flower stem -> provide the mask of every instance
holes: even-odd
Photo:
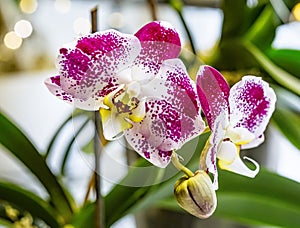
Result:
[[[189,177],[193,177],[194,175],[194,173],[182,164],[180,163],[178,153],[177,155],[174,151],[172,155],[172,156],[171,160],[172,158],[172,162],[175,167],[179,170],[183,172]]]
[[[148,0],[148,3],[151,13],[152,20],[155,21],[158,19],[157,14],[157,4],[156,0]]]
[[[96,200],[95,205],[96,203],[95,218],[95,227],[98,228],[103,228],[104,226],[104,209],[103,200],[101,192],[101,187],[100,166],[100,156],[102,148],[101,143],[101,133],[102,135],[101,126],[101,122],[100,115],[98,111],[95,111],[94,114],[95,133],[94,134],[94,149],[95,165],[94,176],[96,196]]]
[[[99,111],[95,111],[94,114],[94,123],[95,127],[94,138],[94,151],[95,163],[94,176],[96,196],[95,209],[95,228],[104,228],[104,209],[103,198],[101,193],[101,189],[102,183],[101,185],[100,166],[100,156],[102,149],[102,145],[101,140],[103,137],[101,124],[101,120]],[[91,17],[92,31],[93,33],[97,31],[97,14],[98,8],[96,5],[91,11]]]

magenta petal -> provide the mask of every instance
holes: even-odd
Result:
[[[250,132],[254,133],[257,138],[262,137],[264,131],[268,123],[275,108],[276,96],[272,88],[270,88],[268,83],[264,82],[260,77],[248,76],[244,76],[242,80],[234,85],[231,89],[229,98],[230,106],[230,122],[232,126],[237,127],[243,127],[247,128]]]
[[[74,100],[72,95],[69,94],[62,90],[60,86],[60,76],[53,76],[55,77],[51,77],[45,80],[45,84],[50,92],[54,95],[60,99],[65,101],[71,104],[72,104]]]
[[[98,101],[91,97],[86,100],[75,98],[70,94],[64,91],[60,86],[60,76],[53,76],[55,77],[51,77],[45,80],[45,84],[51,93],[60,99],[68,103],[73,105],[78,108],[85,110],[94,111],[99,110],[99,105],[100,107],[101,102],[96,102]]]
[[[173,107],[171,108],[178,112],[180,120],[180,139],[176,142],[182,144],[186,141],[198,135],[203,131],[205,127],[201,115],[200,102],[199,104],[198,98],[195,87],[195,83],[190,79],[187,73],[184,65],[181,60],[177,59],[172,59],[164,61],[159,72],[153,80],[147,84],[142,87],[143,95],[147,97],[152,97],[161,100],[165,101]]]
[[[222,74],[212,67],[207,65],[205,65],[200,67],[197,76],[197,90],[201,105],[203,111],[207,119],[208,123],[211,128],[218,115],[222,112],[226,112],[229,113],[229,105],[228,101],[229,93],[230,89]]]
[[[62,89],[76,98],[84,100],[88,99],[91,97],[102,97],[106,95],[118,86],[119,80],[116,73],[129,67],[138,55],[140,51],[140,44],[137,38],[132,35],[123,34],[113,30],[109,30],[107,31],[91,34],[90,34],[79,39],[74,47],[68,48],[63,48],[60,50],[59,63],[58,61],[61,79],[60,83]]]
[[[147,24],[140,29],[135,35],[140,41],[140,42],[153,41],[164,42],[172,44],[180,48],[181,44],[179,36],[177,32],[173,26],[167,22],[163,21],[154,21]],[[179,55],[180,49],[175,49],[177,50],[173,50],[173,56],[170,58],[174,58]]]
[[[167,59],[177,58],[181,50],[181,45],[179,36],[177,32],[173,26],[167,22],[162,22],[154,21],[143,26],[135,35],[141,42],[142,50],[135,62],[135,64],[142,68],[140,69],[147,74],[151,74],[153,75],[158,72],[160,64]]]
[[[169,104],[166,101],[154,99],[149,99],[146,104],[146,115],[144,119],[139,123],[133,123],[133,127],[130,129],[125,131],[125,135],[128,142],[139,154],[148,160],[153,164],[159,167],[165,167],[170,161],[171,156],[174,149],[178,149],[178,142],[180,141],[181,133],[181,125],[180,116],[178,112]]]

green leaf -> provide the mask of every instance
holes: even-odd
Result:
[[[263,50],[269,48],[271,45],[275,36],[276,26],[279,23],[275,23],[275,14],[273,9],[271,5],[267,5],[259,15],[244,35],[244,39],[250,41],[258,47]]]
[[[273,198],[269,198],[264,196],[238,193],[225,193],[221,192],[218,195],[218,201],[219,205],[215,213],[216,216],[226,217],[244,224],[257,225],[269,225],[281,227],[294,227],[296,228],[300,226],[300,222],[299,218],[300,214],[300,210],[290,207],[290,205],[280,202]]]
[[[296,76],[300,79],[300,51],[298,50],[284,49],[278,49],[270,48],[266,53],[266,54],[270,59],[272,61],[280,67],[284,69],[288,72]]]
[[[72,219],[71,223],[74,227],[79,228],[95,227],[95,208],[95,204],[94,203],[90,203],[81,208],[74,216]]]
[[[41,219],[50,226],[54,228],[56,227],[60,227],[60,223],[64,220],[58,216],[54,208],[51,207],[48,203],[31,192],[23,189],[16,185],[9,183],[0,182],[0,199],[6,201],[15,205],[29,212],[33,216]]]
[[[74,129],[74,135],[72,135],[72,137],[65,151],[64,152],[63,160],[62,162],[60,171],[63,176],[65,173],[65,169],[71,150],[72,146],[73,146],[75,141],[78,136],[82,131],[86,125],[87,125],[90,120],[88,117],[77,129]]]
[[[68,199],[62,187],[58,182],[56,178],[50,170],[45,161],[41,155],[30,141],[23,132],[6,117],[0,112],[0,143],[10,152],[17,158],[35,175],[45,188],[49,194],[52,202],[56,208],[67,221],[72,215],[72,208]]]
[[[175,182],[185,174],[176,170],[171,163],[166,170],[171,169],[174,174],[172,177],[165,181],[160,184],[154,186],[145,197],[138,202],[131,208],[131,212],[136,212],[154,205],[161,200],[167,197],[173,196]],[[186,165],[190,170],[195,171],[199,169],[199,160],[200,154],[208,138],[209,134],[207,133],[185,144],[177,153],[184,157],[186,153],[187,154],[191,153],[192,155],[190,159]],[[194,143],[197,143],[196,150],[194,144]]]
[[[64,127],[71,122],[69,121],[73,121],[74,118],[82,116],[86,116],[90,117],[90,116],[89,112],[84,111],[79,109],[75,109],[75,111],[59,126],[57,130],[54,134],[50,142],[46,151],[45,155],[44,156],[46,160],[48,157],[53,147],[56,140],[58,139],[61,132],[64,128]]]
[[[173,187],[177,179],[184,175],[175,169],[171,163],[166,169],[162,169],[149,166],[149,162],[142,158],[140,158],[130,170],[120,183],[113,188],[105,197],[105,209],[106,225],[110,226],[121,218],[130,213],[135,213],[135,212],[146,208],[155,204],[156,202],[173,193]],[[177,153],[184,157],[189,158],[188,166],[193,170],[197,170],[200,153],[208,137],[208,133],[204,135],[185,144]],[[94,210],[89,210],[86,220],[93,219],[94,215]],[[146,172],[141,172],[140,167],[145,167]],[[169,178],[163,182],[159,182],[167,176]],[[133,185],[138,182],[139,186]],[[148,167],[150,168],[148,173]],[[169,176],[171,172],[172,176]],[[195,150],[195,145],[197,146]]]
[[[284,227],[300,227],[300,222],[299,218],[300,214],[300,207],[299,203],[300,198],[299,194],[300,188],[300,184],[289,179],[263,169],[261,169],[257,177],[253,179],[225,171],[219,169],[219,188],[217,191],[218,206],[213,216],[225,218],[240,222],[241,223],[251,225],[264,225]],[[164,208],[183,211],[177,204],[175,199],[170,195],[157,202],[156,205]]]
[[[264,169],[261,169],[258,175],[253,180],[246,177],[224,171],[219,171],[219,185],[218,196],[219,203],[216,215],[234,218],[241,221],[246,221],[258,223],[263,223],[271,225],[289,227],[299,227],[300,222],[299,218],[300,214],[300,197],[299,193],[300,189],[300,184],[294,181],[271,172]]]
[[[7,220],[0,218],[0,227],[11,228],[15,228],[15,227],[12,223],[7,221]]]
[[[246,5],[246,0],[238,0],[240,1],[232,0],[224,0],[222,5],[223,15],[224,13],[222,32],[222,38],[220,39],[226,39],[232,37],[236,37],[242,34],[246,31],[247,27],[245,21],[249,19],[246,17],[248,10],[247,3]]]
[[[295,113],[291,111],[288,109],[277,108],[273,114],[272,119],[272,121],[276,124],[279,129],[292,144],[300,150],[300,114]]]
[[[286,71],[281,68],[271,61],[263,52],[259,50],[256,46],[249,42],[245,42],[244,44],[247,49],[253,56],[264,70],[278,83],[284,87],[288,89],[298,95],[300,95],[300,79],[290,74]]]

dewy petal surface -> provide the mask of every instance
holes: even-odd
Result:
[[[197,81],[196,79],[197,86],[197,90],[201,105],[201,106],[206,117],[209,125],[211,129],[214,122],[221,112],[229,113],[229,105],[228,101],[229,93],[230,89],[227,83],[221,74],[221,73],[212,67],[207,65],[203,65],[205,66],[201,66],[197,74]]]
[[[155,74],[159,71],[161,63],[165,60],[174,58],[178,57],[181,50],[181,44],[180,40],[179,35],[173,26],[167,22],[161,21],[155,21],[147,24],[137,31],[135,35],[141,43],[142,49],[138,57],[135,61],[135,66],[133,75],[135,80],[148,80],[153,78]]]
[[[235,84],[231,89],[229,98],[230,108],[230,122],[233,127],[243,127],[247,129],[254,134],[256,138],[255,141],[260,141],[272,114],[275,108],[276,96],[272,88],[269,87],[268,83],[264,82],[260,77],[248,76],[244,76],[241,81]],[[256,144],[253,141],[252,144]]]
[[[65,93],[69,94],[79,102],[83,102],[91,97],[96,101],[103,98],[103,97],[117,88],[120,83],[117,73],[130,67],[141,50],[139,41],[135,36],[121,33],[114,30],[107,30],[107,31],[91,34],[80,38],[74,47],[60,49],[60,54],[58,63],[60,76],[60,87]]]

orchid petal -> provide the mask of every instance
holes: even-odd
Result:
[[[220,145],[219,149],[217,153],[217,158],[223,162],[224,163],[230,164],[235,160],[236,156],[239,152],[239,147],[236,146],[233,142],[227,141],[223,141]]]
[[[245,157],[243,158],[251,162],[256,166],[255,170],[252,170],[248,168],[240,158],[238,154],[232,163],[228,163],[222,160],[219,160],[218,164],[221,169],[227,170],[238,174],[252,178],[253,178],[258,174],[259,170],[259,164],[255,161],[254,160],[247,157]]]
[[[255,138],[259,138],[264,132],[272,114],[275,108],[276,96],[272,88],[270,88],[268,83],[264,82],[261,78],[252,76],[244,76],[241,81],[234,85],[231,89],[229,98],[230,108],[230,122],[233,127],[243,127],[247,129],[255,135]]]
[[[78,108],[85,110],[92,111],[97,111],[102,102],[102,101],[95,99],[91,97],[86,100],[78,99],[74,98],[72,95],[67,93],[61,89],[60,84],[60,76],[54,76],[56,77],[51,77],[45,80],[45,84],[50,92],[54,95],[58,97],[60,99],[70,104],[72,104]]]
[[[160,167],[165,167],[169,162],[173,151],[179,149],[187,139],[187,137],[193,137],[189,134],[195,133],[195,123],[192,122],[190,118],[185,117],[171,104],[164,100],[152,98],[148,98],[146,104],[146,117],[139,123],[134,123],[131,129],[126,130],[125,136],[130,145],[142,156],[149,160],[153,164]],[[187,129],[192,130],[187,134]],[[204,127],[197,129],[202,131]],[[190,120],[190,122],[185,122],[186,120]]]
[[[135,61],[135,67],[133,67],[133,80],[151,80],[159,70],[161,63],[165,60],[174,58],[178,58],[181,49],[181,45],[179,35],[173,26],[167,22],[161,22],[155,21],[147,24],[140,29],[135,35],[139,39],[141,43],[142,49],[139,55]]]
[[[265,138],[264,135],[260,135],[260,136],[254,139],[250,142],[246,144],[242,145],[241,144],[241,149],[249,149],[254,148],[258,146],[262,143],[263,143]]]
[[[59,63],[58,61],[60,76],[60,85],[62,90],[76,98],[83,100],[93,97],[96,101],[103,98],[103,97],[117,88],[120,83],[120,80],[117,73],[128,68],[134,61],[141,49],[139,41],[135,36],[131,35],[123,34],[114,30],[107,30],[107,31],[91,34],[80,38],[74,48],[63,48],[60,50]]]
[[[60,84],[60,76],[53,76],[55,77],[51,77],[45,80],[45,84],[50,92],[54,95],[61,99],[62,100],[66,101],[68,103],[72,104],[74,100],[72,95],[68,94],[61,89]]]
[[[200,110],[200,106],[196,92],[195,88],[195,84],[190,78],[187,73],[184,65],[180,59],[173,59],[169,60],[165,60],[161,66],[160,70],[156,77],[151,81],[142,87],[143,95],[147,97],[150,97],[163,100],[167,102],[179,113],[181,122],[181,132],[180,141],[183,143],[188,140],[200,134],[204,130],[205,126],[204,122],[201,116]]]
[[[247,129],[242,127],[238,127],[232,128],[231,126],[226,129],[226,133],[225,138],[229,138],[231,142],[232,142],[239,145],[243,145],[247,144],[251,142],[255,139],[255,135],[252,133]]]
[[[127,92],[125,84],[116,90],[110,93],[104,97],[103,103],[103,107],[100,107],[100,112],[102,120],[104,137],[108,140],[114,140],[126,130],[132,128],[132,124],[135,122],[137,123],[143,120],[145,116],[146,112],[145,103],[145,99],[139,100],[135,97],[130,97]]]
[[[181,127],[178,113],[169,104],[164,101],[152,99],[147,101],[146,106],[146,110],[147,110],[145,118],[139,123],[134,123],[132,128],[125,131],[125,136],[128,142],[134,149],[136,151],[150,162],[156,166],[163,168],[167,166],[170,161],[173,149],[177,149],[176,144],[180,138],[180,133]]]
[[[115,115],[112,111],[101,108],[100,110],[102,119],[103,133],[105,139],[110,140],[114,140],[123,135],[124,130],[128,129],[132,127],[132,124],[127,121],[124,115]]]
[[[212,67],[207,65],[203,65],[205,66],[201,66],[197,74],[197,90],[201,105],[201,106],[206,117],[209,125],[212,129],[213,124],[218,116],[221,112],[229,113],[229,107],[228,98],[230,89],[227,83],[221,74],[221,73]]]
[[[242,175],[249,177],[255,177],[259,171],[259,167],[258,163],[251,159],[247,157],[243,158],[246,159],[252,162],[256,167],[256,169],[254,170],[249,169],[239,157],[240,147],[229,141],[222,141],[221,145],[217,154],[217,158],[220,159],[218,163],[220,168],[226,170]]]
[[[216,160],[217,160],[217,154],[221,144],[225,136],[226,132],[226,128],[228,125],[227,112],[222,111],[218,116],[213,124],[211,134],[207,143],[207,145],[203,152],[202,152],[200,160],[200,169],[204,170],[206,169],[211,173],[214,175],[213,185],[215,190],[219,189],[218,188],[218,176]],[[205,164],[202,162],[205,161]]]

